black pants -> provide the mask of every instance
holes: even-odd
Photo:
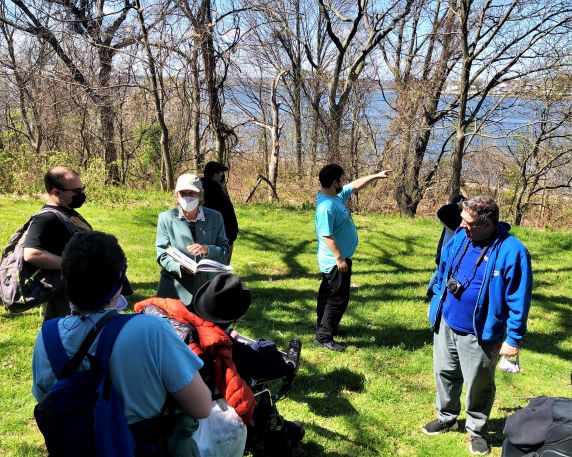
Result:
[[[43,304],[42,307],[43,320],[44,322],[53,318],[60,317],[64,317],[70,314],[70,305],[69,298],[65,290],[59,290],[50,295],[47,303]]]
[[[350,284],[352,269],[352,260],[347,257],[346,261],[349,269],[345,272],[340,272],[336,266],[329,273],[322,273],[322,281],[318,292],[317,305],[317,320],[318,328],[316,334],[317,341],[324,342],[332,339],[335,332],[348,305],[350,293]]]

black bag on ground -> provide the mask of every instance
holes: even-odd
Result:
[[[516,412],[507,419],[504,430],[505,439],[503,444],[502,457],[572,457],[572,399],[557,397],[537,397],[532,399],[526,407]]]
[[[54,209],[45,208],[33,216],[13,234],[3,251],[0,263],[0,298],[10,312],[22,312],[47,302],[50,295],[64,288],[60,270],[46,270],[37,268],[24,262],[24,243],[29,226],[36,216],[48,212],[53,212],[72,233],[78,230],[65,214]]]

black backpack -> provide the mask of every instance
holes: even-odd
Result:
[[[30,224],[38,215],[50,212],[55,214],[72,234],[79,230],[63,212],[51,208],[44,208],[38,213],[30,217],[28,221],[13,234],[3,251],[0,263],[0,298],[10,312],[22,312],[45,303],[53,292],[64,288],[60,270],[45,270],[34,267],[24,262],[24,243]]]
[[[121,403],[113,387],[109,374],[109,359],[116,339],[123,326],[138,314],[128,314],[120,315],[115,311],[110,311],[100,319],[84,340],[77,353],[69,360],[63,346],[58,330],[58,318],[44,322],[42,329],[42,336],[48,357],[57,380],[44,400],[35,406],[34,415],[39,428],[43,435],[50,457],[128,457],[134,455],[135,443],[126,420]],[[87,353],[99,332],[101,332],[97,345],[95,357]],[[90,362],[90,370],[76,371],[86,356]]]
[[[560,397],[534,397],[526,407],[516,412],[507,419],[504,431],[505,438],[502,451],[502,457],[572,457],[572,399]]]

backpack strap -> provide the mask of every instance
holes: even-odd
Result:
[[[140,314],[122,314],[116,316],[105,329],[99,339],[96,350],[95,358],[98,364],[99,369],[105,374],[103,385],[103,389],[101,393],[104,399],[108,399],[110,394],[112,385],[110,376],[109,375],[109,360],[117,337],[124,326],[131,319]]]
[[[61,374],[65,365],[69,362],[69,358],[66,352],[60,337],[58,327],[58,323],[61,318],[55,318],[47,321],[42,325],[42,337],[47,356],[57,380],[62,379]]]
[[[32,217],[42,214],[48,213],[52,213],[56,215],[61,222],[65,225],[69,232],[73,235],[78,229],[76,225],[74,225],[69,216],[63,212],[54,208],[42,208],[36,215]]]
[[[98,360],[101,370],[105,371],[108,369],[110,356],[116,339],[123,326],[131,319],[140,314],[118,314],[106,327],[98,341],[95,358]]]
[[[46,352],[56,379],[61,380],[74,374],[79,367],[99,333],[113,317],[118,315],[116,311],[110,311],[100,318],[87,335],[78,350],[71,359],[68,357],[59,334],[58,323],[61,318],[57,318],[46,321],[42,327],[42,336]]]

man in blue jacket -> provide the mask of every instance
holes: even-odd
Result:
[[[434,332],[434,373],[437,390],[436,405],[439,417],[424,426],[423,431],[430,436],[458,429],[457,418],[460,412],[460,398],[463,382],[466,388],[466,428],[471,437],[470,450],[472,454],[483,455],[490,452],[486,438],[487,424],[495,394],[494,372],[499,355],[508,357],[517,356],[524,335],[531,298],[532,273],[529,253],[523,244],[509,233],[510,225],[498,221],[500,208],[492,198],[479,196],[462,203],[461,224],[442,252],[437,281],[433,287],[434,295],[429,306],[429,318]]]

